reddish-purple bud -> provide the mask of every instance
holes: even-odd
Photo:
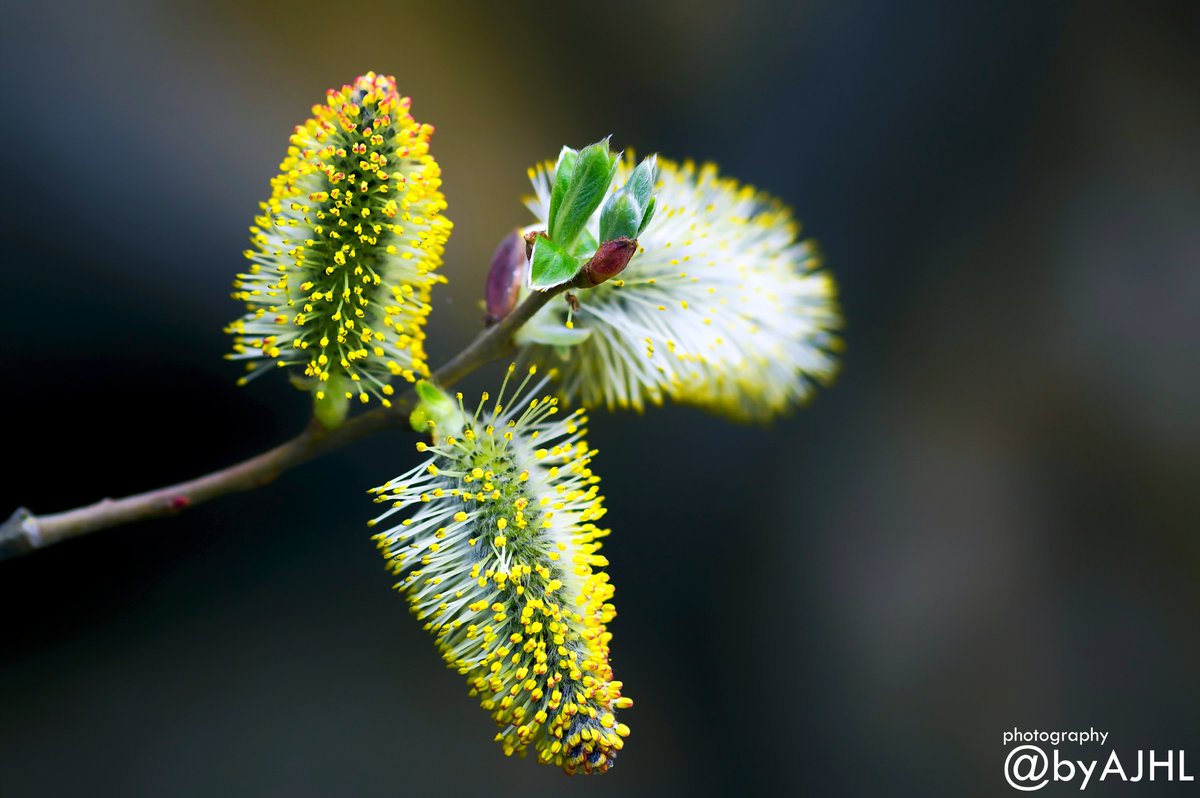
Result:
[[[619,274],[623,271],[637,250],[638,240],[622,236],[615,239],[603,242],[592,257],[582,268],[581,274],[591,286],[598,285]]]
[[[485,288],[485,300],[486,306],[485,323],[492,325],[506,317],[515,308],[528,266],[528,259],[526,255],[526,241],[518,231],[514,231],[500,242],[492,257]]]

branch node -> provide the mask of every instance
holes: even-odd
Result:
[[[20,506],[0,527],[0,560],[17,557],[28,553],[40,547],[42,540],[39,529],[37,517],[26,508]]]

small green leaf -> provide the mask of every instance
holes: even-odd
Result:
[[[552,240],[541,238],[535,243],[531,264],[531,285],[535,290],[545,291],[571,280],[579,271],[582,264],[580,259],[570,254]]]
[[[420,401],[428,405],[442,409],[453,409],[454,403],[448,395],[431,382],[426,380],[419,380],[415,386],[415,391]]]
[[[611,241],[619,237],[636,238],[643,214],[638,202],[631,192],[622,189],[611,195],[605,203],[600,216],[600,241]]]
[[[585,147],[575,156],[570,178],[562,189],[560,202],[555,204],[553,194],[560,192],[560,171],[556,170],[555,184],[552,195],[548,234],[550,238],[564,248],[569,249],[603,200],[616,172],[617,157],[609,148],[609,140],[606,138],[600,142]]]
[[[634,169],[627,182],[607,199],[601,212],[600,226],[601,242],[611,241],[621,237],[636,239],[644,228],[653,212],[654,199],[653,194],[657,178],[656,155],[644,160]]]
[[[574,255],[582,261],[587,260],[595,252],[599,245],[596,239],[586,229],[581,231],[573,246],[569,250],[570,254]]]
[[[648,203],[636,236],[640,237],[642,233],[646,228],[653,217],[656,209],[656,197],[651,197]]]
[[[414,387],[419,400],[416,407],[410,415],[410,422],[415,430],[423,433],[429,431],[429,421],[435,422],[435,436],[447,434],[457,434],[463,423],[462,413],[454,399],[431,382],[424,380],[419,380]]]
[[[578,155],[578,151],[564,145],[555,167],[554,180],[547,222],[548,226],[553,227],[562,203],[562,199],[570,183]]]
[[[641,208],[645,208],[652,197],[657,179],[657,173],[656,156],[652,156],[643,160],[635,169],[623,189],[632,193]]]

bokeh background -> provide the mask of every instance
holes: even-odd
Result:
[[[306,399],[277,378],[236,389],[222,326],[240,312],[228,296],[251,219],[295,126],[326,90],[370,69],[397,75],[418,119],[433,123],[455,230],[431,325],[432,360],[439,363],[475,334],[485,262],[499,236],[525,221],[526,166],[611,132],[618,146],[708,160],[792,203],[838,278],[848,325],[844,375],[809,407],[768,429],[737,427],[679,406],[593,419],[614,534],[607,545],[618,596],[613,663],[637,705],[624,716],[634,733],[612,774],[588,780],[501,756],[489,721],[397,597],[363,525],[372,508],[363,491],[412,463],[411,438],[397,432],[306,465],[256,493],[223,498],[174,519],[117,529],[0,565],[0,796],[771,795],[1004,795],[1002,732],[1011,729],[1105,729],[1117,750],[1189,748],[1191,773],[1200,767],[1200,381],[1200,16],[1194,3],[773,3],[613,2],[563,10],[558,3],[12,3],[3,6],[3,321],[0,386],[5,421],[0,516],[22,504],[44,513],[181,479],[256,452],[291,435],[306,422]],[[1090,786],[1089,795],[1182,794],[1184,785]]]

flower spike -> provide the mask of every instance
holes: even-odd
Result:
[[[742,421],[765,421],[810,397],[815,383],[828,384],[836,374],[840,322],[835,285],[810,241],[797,241],[799,229],[789,210],[776,199],[718,175],[716,167],[649,160],[634,169],[631,157],[622,158],[613,184],[627,187],[611,193],[602,213],[590,220],[589,232],[600,237],[637,229],[637,250],[626,265],[614,256],[613,267],[624,266],[619,279],[609,279],[579,294],[577,310],[549,304],[516,335],[525,359],[561,369],[561,394],[586,406],[631,407],[641,410],[647,402],[659,404],[666,398],[711,409]],[[544,229],[551,200],[553,164],[547,163],[530,172],[536,195],[527,202],[537,221],[525,230]],[[658,181],[652,200],[645,182],[651,178]]]
[[[409,112],[411,100],[398,94],[394,79],[369,72],[350,85],[329,92],[325,103],[313,107],[313,117],[295,129],[279,175],[272,179],[272,194],[251,230],[253,246],[245,253],[252,266],[236,278],[234,298],[245,302],[249,312],[227,328],[236,337],[231,358],[249,360],[243,383],[275,365],[303,368],[294,381],[314,393],[316,415],[329,427],[339,424],[352,397],[366,403],[373,396],[390,406],[393,376],[412,381],[428,373],[423,345],[431,288],[445,279],[436,273],[452,226],[445,217],[440,168],[428,150],[433,126],[416,122]]]
[[[427,426],[433,441],[416,445],[429,459],[371,492],[387,509],[368,525],[385,527],[374,536],[416,615],[433,634],[447,664],[462,674],[500,728],[496,738],[506,754],[524,755],[531,747],[540,762],[561,766],[567,773],[608,771],[630,730],[616,720],[615,711],[632,705],[608,665],[611,635],[604,626],[616,615],[599,541],[610,532],[596,525],[605,513],[590,464],[595,453],[583,440],[585,419],[582,409],[559,419],[559,399],[541,395],[544,378],[526,390],[536,370],[531,368],[509,400],[506,395],[515,367],[510,367],[495,402],[485,393],[473,413],[426,381],[418,383],[419,404],[413,423]]]

